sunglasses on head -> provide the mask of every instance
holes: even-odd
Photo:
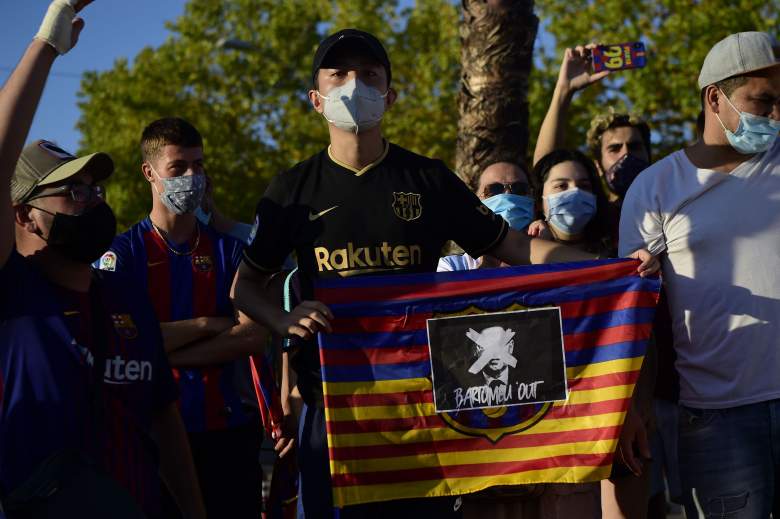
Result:
[[[506,183],[502,183],[496,182],[485,185],[483,191],[483,196],[488,197],[506,193],[527,196],[530,194],[530,187],[527,182],[517,181],[518,182]]]

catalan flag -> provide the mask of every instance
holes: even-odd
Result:
[[[319,336],[332,486],[336,506],[407,498],[466,494],[493,486],[550,482],[569,483],[607,479],[626,410],[641,367],[650,334],[660,286],[658,278],[639,278],[634,260],[607,260],[590,262],[445,273],[350,278],[318,281],[316,297],[334,311],[333,333]],[[426,320],[437,317],[500,312],[539,307],[560,307],[568,393],[565,401],[436,413],[434,406]]]

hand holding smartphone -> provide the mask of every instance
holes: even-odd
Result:
[[[594,73],[605,71],[614,71],[626,69],[641,68],[646,65],[647,59],[645,47],[643,42],[630,42],[626,43],[606,45],[599,45],[592,49],[591,56]]]

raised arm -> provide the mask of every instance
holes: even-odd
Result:
[[[535,164],[543,157],[556,149],[564,147],[566,121],[568,109],[574,94],[578,91],[607,76],[610,72],[606,71],[595,74],[591,73],[590,51],[596,44],[565,49],[564,55],[555,89],[548,111],[542,123],[534,152],[533,163]]]
[[[38,32],[0,92],[0,268],[4,265],[8,258],[14,245],[13,212],[10,200],[10,182],[17,161],[26,139],[49,73],[54,60],[58,54],[63,54],[75,45],[84,22],[75,15],[92,0],[55,0],[50,6]]]

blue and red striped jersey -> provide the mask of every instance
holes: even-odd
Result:
[[[148,217],[116,237],[109,251],[100,259],[100,268],[128,274],[140,286],[146,287],[159,322],[179,321],[201,317],[233,317],[234,310],[229,298],[230,287],[241,259],[243,243],[208,226],[197,223],[198,234],[191,242],[176,246],[168,243],[155,231]],[[251,417],[246,408],[247,395],[242,393],[241,387],[251,388],[248,361],[235,361],[224,365],[187,369],[172,369],[180,389],[180,410],[188,432],[199,432],[237,426],[247,423]]]
[[[88,295],[55,287],[27,260],[14,252],[0,272],[0,374],[2,381],[0,401],[0,494],[6,493],[26,480],[40,463],[54,453],[66,449],[82,450],[101,462],[112,476],[129,490],[146,512],[151,515],[159,512],[160,484],[156,449],[149,444],[148,437],[153,420],[162,409],[176,400],[176,388],[163,348],[159,326],[146,294],[118,275],[101,273],[96,277],[102,313],[94,316]],[[103,354],[97,354],[94,319],[104,330]],[[94,404],[95,386],[93,380],[101,380],[101,406]],[[97,372],[92,366],[100,357],[105,359],[104,367]]]

